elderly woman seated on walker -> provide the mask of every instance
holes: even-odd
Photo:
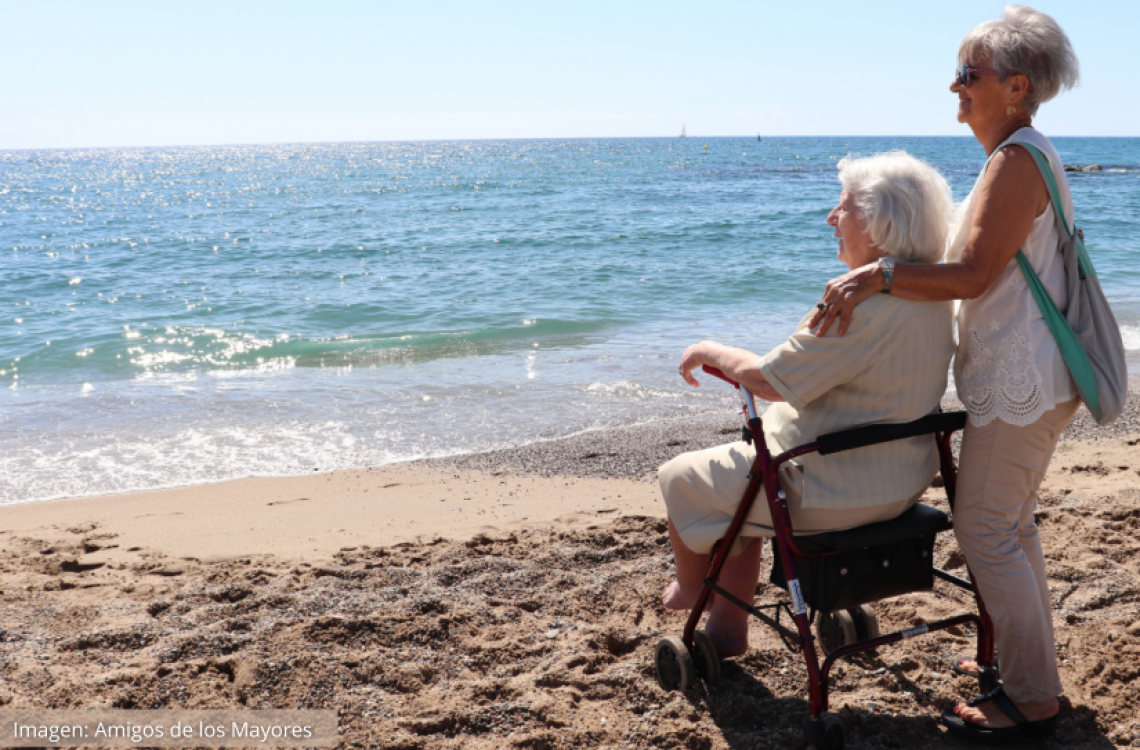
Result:
[[[691,371],[707,363],[773,404],[763,415],[764,436],[773,455],[828,433],[870,423],[903,423],[936,412],[946,387],[949,363],[954,352],[952,303],[911,301],[889,294],[894,263],[935,263],[942,257],[952,205],[948,183],[930,166],[900,151],[839,162],[840,202],[826,218],[839,240],[838,259],[852,269],[877,261],[885,268],[884,292],[863,303],[856,311],[845,335],[814,336],[807,326],[813,308],[787,340],[764,356],[705,340],[685,350],[678,370],[689,385],[699,386]],[[795,533],[816,533],[851,528],[894,518],[915,504],[940,467],[935,442],[927,435],[823,457],[813,453],[783,466],[780,478]],[[676,580],[665,589],[662,602],[669,609],[691,609],[695,604],[714,544],[725,534],[746,487],[756,448],[743,441],[680,455],[659,468],[659,480],[669,516],[669,532],[676,559]],[[718,583],[743,601],[753,600],[760,572],[762,537],[772,536],[770,510],[761,490]],[[748,613],[714,594],[705,631],[720,657],[744,655],[748,647]]]

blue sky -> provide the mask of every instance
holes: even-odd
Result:
[[[0,49],[6,73],[0,78],[0,149],[24,148],[380,140],[677,135],[683,123],[693,135],[970,135],[954,118],[955,102],[947,91],[958,42],[975,24],[999,15],[1004,3],[989,0],[852,2],[817,1],[639,2],[580,0],[559,3],[494,1],[310,2],[116,2],[39,2],[0,0]],[[1082,86],[1041,107],[1037,125],[1049,135],[1140,135],[1140,1],[1042,0],[1034,6],[1054,16],[1069,33],[1082,64]]]

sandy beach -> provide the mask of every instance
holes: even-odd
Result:
[[[663,610],[658,594],[671,578],[672,563],[654,469],[676,453],[732,440],[738,429],[736,417],[719,415],[591,433],[497,452],[373,468],[0,507],[0,706],[7,708],[333,708],[339,712],[342,746],[378,748],[797,748],[807,706],[803,661],[766,628],[755,623],[749,655],[726,662],[721,685],[665,694],[652,677],[652,651],[661,634],[680,634],[685,615]],[[1065,693],[1059,732],[1045,747],[1100,748],[1140,745],[1140,416],[1134,399],[1125,418],[1108,430],[1095,429],[1083,411],[1065,433],[1043,488],[1039,513],[1052,583]],[[957,746],[938,726],[937,713],[972,694],[976,683],[948,671],[954,656],[970,652],[969,632],[934,635],[845,661],[834,674],[831,708],[843,718],[850,748]],[[894,630],[969,609],[967,598],[939,582],[934,590],[875,605],[883,628]],[[943,534],[936,552],[939,565],[962,574],[965,565],[950,536]],[[775,602],[783,593],[763,582],[758,599]],[[926,502],[945,506],[941,489],[930,489]]]

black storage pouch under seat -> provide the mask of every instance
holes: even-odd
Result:
[[[812,553],[828,550],[840,550],[839,554],[819,559],[794,557],[803,596],[807,605],[823,612],[832,612],[916,591],[932,590],[933,586],[933,548],[937,533],[950,527],[946,513],[919,503],[895,519],[849,530],[795,538],[796,544],[803,552]],[[779,554],[775,554],[770,582],[787,590],[786,578]]]

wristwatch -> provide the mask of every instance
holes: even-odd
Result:
[[[878,265],[882,270],[884,277],[883,287],[880,291],[885,294],[890,294],[893,284],[893,279],[895,267],[895,261],[887,257],[883,257],[878,260]]]

